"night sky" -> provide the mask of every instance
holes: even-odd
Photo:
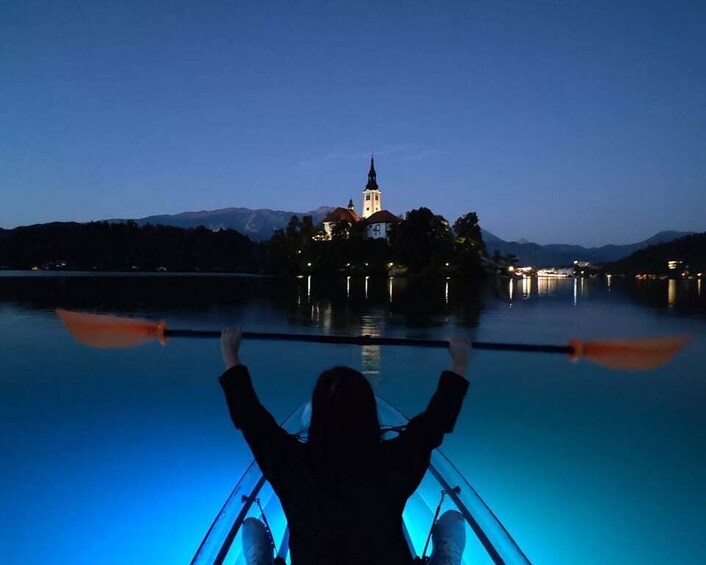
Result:
[[[397,214],[424,205],[452,220],[467,211],[478,211],[482,226],[503,238],[591,245],[636,242],[664,229],[704,231],[706,227],[706,8],[704,2],[653,1],[462,2],[139,1],[41,2],[5,0],[0,9],[0,227],[58,220],[89,220],[232,207],[307,211],[322,205],[345,205],[351,197],[359,208],[371,151],[375,156],[384,207]]]

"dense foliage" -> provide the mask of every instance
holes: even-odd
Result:
[[[420,208],[409,212],[401,222],[391,227],[390,241],[365,238],[365,225],[362,221],[349,226],[345,221],[333,225],[330,241],[314,237],[321,232],[313,225],[309,216],[304,216],[301,220],[294,215],[286,229],[277,231],[265,245],[266,271],[294,274],[320,272],[331,273],[342,272],[387,273],[391,268],[402,269],[412,275],[455,274],[467,276],[476,276],[482,273],[482,258],[486,254],[477,215],[473,213],[466,214],[457,220],[453,231],[442,217],[434,214],[427,208]]]
[[[141,270],[254,272],[257,268],[255,245],[246,237],[233,230],[212,231],[205,228],[188,229],[150,225],[139,227],[134,222],[120,223],[91,222],[86,224],[70,223],[56,223],[24,227],[4,232],[0,240],[0,266],[24,269],[35,267],[92,270]]]
[[[452,231],[446,222],[440,216],[436,216],[427,208],[422,207],[408,212],[404,220],[393,229],[390,240],[393,254],[396,261],[408,267],[410,272],[426,274],[438,272],[451,261],[454,249],[454,239]]]
[[[678,269],[680,273],[686,271],[693,273],[706,272],[706,232],[683,237],[672,241],[650,246],[640,250],[620,260],[609,267],[612,272],[631,275],[642,273],[649,274],[671,274],[668,265],[668,261],[681,261],[683,265]]]
[[[455,235],[454,250],[454,263],[459,274],[466,276],[479,276],[483,271],[483,267],[481,261],[481,257],[487,257],[487,251],[483,239],[478,217],[475,212],[471,212],[459,217],[454,224],[453,231]]]
[[[322,231],[314,226],[310,216],[299,217],[293,216],[285,229],[277,230],[270,239],[264,243],[265,270],[272,273],[289,274],[296,274],[320,272],[327,273],[335,273],[341,271],[362,271],[373,273],[386,271],[390,256],[389,247],[384,240],[370,240],[364,238],[364,226],[361,222],[350,226],[343,221],[333,226],[331,240],[321,239]]]

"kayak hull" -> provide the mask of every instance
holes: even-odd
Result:
[[[462,563],[467,564],[493,563],[522,564],[530,562],[501,523],[473,488],[438,448],[432,454],[429,468],[418,488],[408,501],[403,513],[406,537],[413,554],[418,556],[422,554],[442,492],[446,493],[441,511],[456,510],[462,515],[466,524],[466,543]],[[245,564],[242,548],[242,525],[245,519],[251,517],[261,519],[261,506],[271,531],[277,556],[289,561],[289,534],[284,513],[278,498],[253,460],[236,485],[209,529],[192,561],[192,565],[218,564],[225,563],[238,565]],[[292,413],[281,425],[287,431],[305,436],[311,407],[307,404]],[[408,419],[383,400],[376,397],[381,425],[386,428],[404,426]]]

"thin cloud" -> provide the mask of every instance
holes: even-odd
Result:
[[[398,144],[396,145],[387,145],[377,150],[348,152],[340,151],[332,151],[323,156],[297,162],[299,167],[305,169],[312,169],[323,168],[331,166],[337,162],[343,161],[368,159],[372,155],[379,157],[389,157],[403,161],[412,161],[421,159],[442,152],[438,149],[420,150],[415,150],[407,144]]]
[[[334,153],[329,153],[322,157],[301,161],[297,164],[300,168],[307,169],[319,168],[324,166],[338,159],[340,157]]]
[[[413,161],[425,158],[429,156],[442,153],[442,151],[437,149],[432,149],[428,150],[424,150],[413,154],[403,156],[398,159],[405,161]]]
[[[299,167],[306,169],[320,168],[332,165],[334,163],[346,160],[355,160],[366,159],[370,157],[370,153],[355,153],[331,152],[324,156],[298,162]]]

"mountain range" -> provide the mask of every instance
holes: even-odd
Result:
[[[322,206],[314,210],[306,212],[298,212],[280,211],[265,209],[227,208],[209,211],[202,211],[186,212],[173,215],[160,215],[150,216],[133,220],[139,225],[151,224],[172,226],[184,228],[192,228],[203,226],[211,230],[228,229],[233,229],[255,241],[263,241],[269,239],[275,230],[285,227],[293,215],[303,216],[311,215],[314,225],[321,223],[325,216],[334,208]],[[122,219],[113,219],[108,222],[123,222],[128,220]]]
[[[598,247],[584,247],[579,245],[561,244],[541,245],[524,240],[514,241],[507,241],[486,230],[482,230],[484,240],[489,253],[492,254],[496,251],[504,255],[512,254],[517,256],[520,263],[539,267],[552,266],[569,266],[576,260],[597,263],[604,263],[616,261],[650,245],[666,242],[688,235],[693,232],[663,231],[641,242],[623,245],[606,245]],[[150,216],[133,220],[139,225],[157,224],[187,228],[204,226],[212,230],[225,229],[233,229],[247,236],[254,241],[262,241],[268,239],[276,229],[284,228],[293,215],[311,215],[316,225],[334,208],[323,206],[308,212],[281,211],[266,209],[229,208],[207,211],[184,212],[179,214]],[[116,219],[109,222],[122,222],[127,220]]]
[[[487,250],[491,254],[497,251],[504,255],[512,254],[517,256],[520,264],[542,267],[553,266],[557,267],[572,265],[574,261],[588,261],[594,263],[607,263],[616,261],[648,246],[671,241],[689,235],[694,232],[662,231],[647,239],[633,244],[617,245],[611,244],[598,247],[584,247],[579,245],[561,244],[555,244],[541,245],[523,240],[508,242],[485,230],[482,231]]]

